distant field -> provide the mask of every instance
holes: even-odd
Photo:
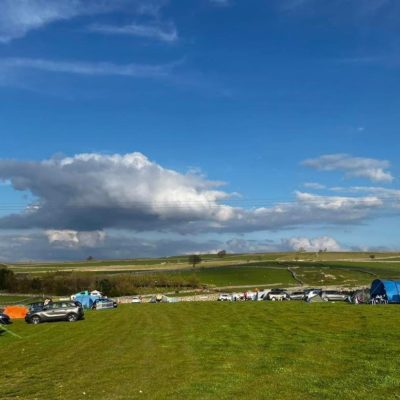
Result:
[[[373,255],[375,260],[382,259],[387,259],[395,257],[400,259],[400,253],[397,252],[393,253],[386,253],[364,252],[325,252],[319,253],[311,252],[295,253],[286,253],[276,259],[281,260],[293,260],[297,259],[307,261],[327,261],[344,260],[348,261],[357,260],[371,260],[370,256]]]
[[[100,271],[109,272],[117,271],[156,270],[172,270],[189,268],[192,266],[188,262],[188,256],[180,256],[180,257],[153,259],[112,260],[87,261],[77,262],[41,263],[26,263],[10,264],[8,267],[17,273],[35,273],[65,271]],[[209,266],[219,266],[235,264],[239,263],[244,264],[252,262],[267,261],[273,261],[282,256],[284,253],[268,254],[257,255],[259,254],[229,255],[221,259],[215,255],[201,255],[202,261],[200,265],[204,267]]]
[[[299,285],[301,280],[305,286],[324,286],[333,285],[353,287],[363,285],[369,285],[371,281],[378,277],[383,278],[400,278],[400,263],[383,263],[375,262],[371,263],[367,262],[363,263],[359,262],[332,262],[312,263],[294,262],[286,263],[262,262],[260,263],[252,263],[248,265],[242,265],[211,268],[196,268],[194,273],[202,283],[219,286],[276,284],[279,283],[284,286]],[[298,280],[294,279],[288,268],[292,270]],[[178,272],[183,275],[187,275],[193,272]]]
[[[28,296],[20,296],[14,295],[10,296],[6,295],[0,295],[0,306],[2,306],[14,304],[27,304],[36,300],[35,299],[39,298],[35,296],[26,297]]]
[[[217,286],[254,285],[263,284],[280,284],[285,286],[297,284],[296,283],[289,271],[285,268],[280,268],[268,266],[239,266],[237,267],[221,267],[196,269],[195,272],[180,272],[178,273],[184,276],[188,276],[194,273],[202,283]]]
[[[364,271],[369,273],[375,275],[380,278],[395,279],[400,278],[400,262],[387,261],[361,262],[339,262],[335,262],[323,263],[323,265],[328,266],[332,268],[336,268],[345,269],[351,271]]]
[[[259,286],[276,285],[289,287],[294,285],[317,286],[342,286],[346,287],[367,286],[377,277],[385,279],[400,279],[400,258],[394,253],[375,253],[375,260],[370,259],[369,253],[271,253],[267,254],[248,254],[228,255],[222,259],[215,255],[201,255],[203,261],[194,268],[188,262],[187,256],[153,259],[90,261],[76,263],[38,264],[16,264],[9,267],[16,273],[28,273],[39,276],[46,272],[82,272],[90,274],[109,275],[131,273],[147,273],[162,272],[167,275],[178,273],[185,277],[194,273],[202,284],[220,287],[227,286]],[[162,292],[164,288],[138,288],[137,293]],[[298,256],[303,258],[294,261]],[[289,269],[294,273],[294,278]]]
[[[2,373],[1,398],[5,400],[63,399],[67,400],[84,399],[114,400],[149,399],[155,400],[172,399],[262,399],[359,400],[368,398],[374,400],[396,400],[400,391],[400,367],[398,353],[400,314],[397,306],[358,306],[346,304],[310,304],[294,302],[275,303],[269,302],[223,303],[204,303],[150,304],[120,306],[116,311],[87,312],[85,320],[75,323],[51,323],[34,326],[18,321],[10,328],[23,339],[6,334],[0,336],[2,352],[6,357],[0,357],[0,369]]]
[[[187,256],[179,256],[175,257],[171,257],[152,259],[110,260],[104,260],[73,262],[45,263],[28,263],[10,264],[9,266],[15,273],[38,273],[64,271],[107,272],[130,271],[149,271],[190,269]],[[370,258],[370,253],[267,253],[263,254],[243,254],[227,255],[223,258],[220,258],[214,254],[205,255],[201,255],[202,259],[201,267],[213,267],[226,266],[238,264],[250,264],[256,262],[283,262],[287,261],[292,262],[325,262],[347,260],[343,262],[353,262],[362,261],[375,263],[380,261],[387,262],[391,262],[400,261],[400,253],[374,253],[375,257],[374,262]]]

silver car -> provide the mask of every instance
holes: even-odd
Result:
[[[42,322],[51,321],[63,320],[71,322],[74,322],[83,318],[84,312],[82,306],[79,302],[69,301],[63,301],[61,302],[52,302],[44,306],[40,309],[32,310],[26,315],[25,320],[27,323],[38,324]]]
[[[339,291],[329,290],[325,290],[320,293],[321,298],[325,301],[348,301],[349,297],[349,295],[345,293]]]
[[[298,292],[293,292],[289,294],[289,296],[291,300],[305,300],[306,296],[305,292],[303,291],[296,291]]]

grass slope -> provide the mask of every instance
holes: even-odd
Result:
[[[210,285],[221,286],[257,285],[260,284],[271,284],[292,285],[296,283],[289,271],[285,268],[280,268],[262,265],[263,266],[249,266],[227,267],[205,268],[198,268],[193,271],[195,272],[180,272],[179,274],[184,277],[188,277],[194,273],[202,283]]]
[[[35,301],[40,301],[41,298],[37,296],[31,295],[33,296],[28,297],[25,295],[0,295],[0,306],[13,305],[19,305],[19,304],[23,305],[28,304]]]
[[[122,306],[116,310],[87,313],[86,320],[76,323],[50,323],[32,327],[19,320],[11,327],[22,339],[2,334],[0,341],[3,355],[0,360],[2,375],[1,399],[5,400],[16,399],[95,399],[99,400],[146,399],[234,399],[241,398],[266,399],[397,399],[400,392],[400,367],[398,353],[400,315],[396,306],[357,306],[345,304],[265,303],[214,303],[147,304]]]
[[[120,260],[100,260],[69,262],[37,263],[22,263],[10,264],[9,266],[15,273],[38,273],[62,271],[100,271],[104,272],[146,270],[170,270],[190,268],[190,264],[188,264],[188,256],[177,256],[173,257],[142,259]],[[283,261],[294,261],[299,258],[305,261],[321,262],[326,261],[366,261],[370,260],[370,253],[356,252],[342,252],[312,253],[314,252],[300,253],[291,252],[287,253],[238,254],[227,254],[223,259],[214,254],[209,254],[201,255],[203,267],[211,267],[260,262]],[[376,260],[400,261],[400,253],[375,253]]]

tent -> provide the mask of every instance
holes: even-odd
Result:
[[[28,312],[28,308],[24,306],[8,306],[4,309],[3,313],[7,315],[12,319],[21,319],[25,318],[25,317]]]
[[[351,298],[352,303],[359,304],[367,304],[370,302],[371,298],[370,290],[368,289],[362,289],[354,292],[353,296]]]
[[[90,309],[92,306],[95,300],[96,300],[102,297],[100,296],[92,296],[88,291],[84,291],[76,294],[73,296],[70,297],[79,302],[81,303],[83,308]]]
[[[307,300],[308,303],[315,303],[324,302],[324,301],[321,297],[320,295],[314,295],[316,296],[309,297]]]
[[[372,298],[375,298],[377,296],[382,296],[387,298],[388,303],[400,303],[400,281],[384,280],[377,279],[372,282],[370,292]]]

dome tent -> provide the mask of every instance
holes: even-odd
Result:
[[[377,279],[372,282],[370,292],[372,298],[379,296],[386,296],[388,303],[400,303],[400,281],[384,280]]]
[[[25,317],[28,312],[28,308],[24,306],[15,305],[13,306],[7,306],[4,310],[3,312],[12,319],[21,319],[25,318]]]
[[[83,307],[84,308],[89,309],[93,306],[94,301],[101,298],[101,296],[92,296],[88,291],[84,291],[71,296],[71,300],[72,299],[81,303]]]

